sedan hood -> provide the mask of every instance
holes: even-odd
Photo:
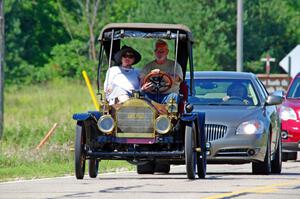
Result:
[[[262,107],[258,106],[210,106],[194,105],[194,108],[195,112],[205,112],[205,122],[208,124],[222,124],[233,127],[239,125],[240,123],[254,119],[261,118],[258,116],[262,114]]]
[[[300,99],[286,99],[282,105],[290,107],[296,110],[299,110],[300,108]]]

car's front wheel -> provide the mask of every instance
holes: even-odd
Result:
[[[76,131],[75,150],[75,174],[77,179],[82,179],[84,178],[85,168],[85,161],[86,159],[84,151],[84,146],[86,142],[85,137],[84,127],[77,125],[76,127]]]
[[[272,160],[271,165],[271,172],[273,173],[277,173],[277,174],[281,173],[282,165],[282,145],[281,138],[279,138],[279,140],[277,148],[275,154],[274,160]]]
[[[196,167],[196,161],[195,142],[195,130],[194,125],[190,126],[186,126],[185,131],[185,160],[187,176],[190,179],[195,179]]]
[[[271,172],[271,154],[270,143],[270,139],[268,139],[266,152],[265,157],[263,162],[253,162],[252,165],[252,173],[255,174],[269,175]]]

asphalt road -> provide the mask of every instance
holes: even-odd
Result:
[[[72,198],[113,198],[130,199],[137,198],[141,199],[146,198],[152,198],[161,199],[165,198],[172,199],[182,198],[186,199],[217,198],[243,198],[248,199],[257,198],[267,198],[274,199],[279,198],[296,199],[300,199],[300,161],[292,162],[284,162],[283,167],[282,174],[278,175],[251,175],[251,164],[239,165],[208,165],[208,171],[206,179],[187,180],[184,166],[177,166],[172,168],[170,174],[166,175],[138,175],[134,172],[107,174],[99,175],[96,179],[92,179],[86,176],[84,180],[77,180],[72,176],[58,178],[34,180],[0,183],[0,198],[45,198],[49,199]]]

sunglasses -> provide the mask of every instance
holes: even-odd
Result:
[[[134,55],[132,54],[125,54],[121,56],[125,58],[130,58],[130,59],[134,58]]]

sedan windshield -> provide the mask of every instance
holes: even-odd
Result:
[[[233,106],[231,105],[246,106],[255,106],[259,104],[258,98],[255,91],[253,86],[250,80],[242,79],[195,79],[194,82],[195,87],[194,90],[194,96],[190,96],[189,101],[194,104],[209,105],[228,105]]]
[[[300,78],[298,78],[294,80],[287,94],[287,98],[300,98]]]

